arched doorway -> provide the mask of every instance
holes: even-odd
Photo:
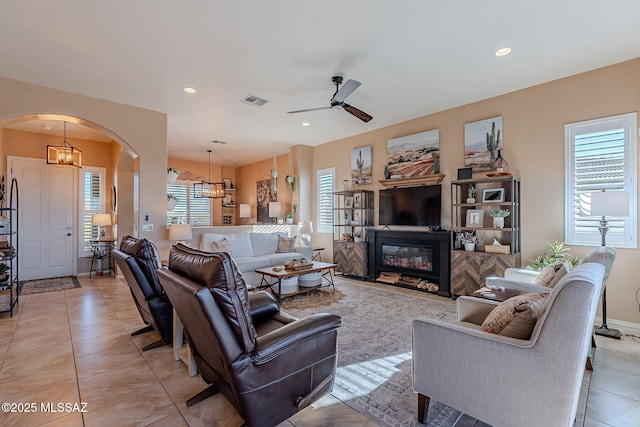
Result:
[[[21,280],[88,273],[92,259],[85,244],[87,232],[91,233],[91,216],[82,200],[85,187],[81,185],[90,171],[102,170],[104,179],[101,189],[102,206],[99,211],[111,214],[114,220],[113,237],[134,233],[134,221],[138,200],[135,182],[138,168],[138,156],[130,146],[109,129],[78,117],[56,114],[37,114],[14,117],[0,121],[1,136],[0,141],[0,172],[8,177],[17,177],[20,191],[20,229],[19,233],[21,253],[19,260]],[[62,123],[67,121],[67,140],[83,152],[83,169],[58,168],[45,164],[46,144],[59,145],[62,141]],[[116,194],[120,199],[120,203],[116,203]]]

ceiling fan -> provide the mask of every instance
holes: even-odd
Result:
[[[350,79],[346,81],[344,85],[340,87],[343,82],[343,76],[333,76],[331,80],[336,87],[336,90],[330,102],[330,106],[291,111],[287,113],[297,113],[315,111],[330,109],[337,110],[341,110],[343,109],[354,116],[365,122],[369,122],[372,118],[372,116],[344,102],[345,99],[358,88],[361,84],[360,82]]]

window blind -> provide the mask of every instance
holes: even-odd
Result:
[[[333,222],[333,194],[335,186],[335,168],[329,168],[325,169],[317,170],[317,232],[332,232]]]
[[[167,184],[167,193],[177,197],[178,203],[174,209],[167,212],[167,227],[172,223],[188,223],[194,226],[209,226],[212,224],[211,205],[211,200],[206,198],[193,198],[192,183],[176,183],[172,184]]]

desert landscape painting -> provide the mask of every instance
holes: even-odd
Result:
[[[480,170],[489,168],[491,163],[494,159],[498,149],[502,148],[503,135],[502,132],[502,116],[465,124],[464,129],[465,152],[464,156],[465,166],[471,167],[475,170]]]
[[[425,176],[434,173],[433,166],[435,159],[439,158],[439,129],[429,131],[393,139],[387,141],[387,165],[389,169],[389,173],[391,177],[410,177]]]
[[[351,159],[351,177],[353,185],[368,184],[372,182],[372,146],[366,146],[352,150]]]

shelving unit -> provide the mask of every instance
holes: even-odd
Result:
[[[367,190],[349,190],[334,193],[333,258],[334,262],[337,266],[336,271],[344,275],[357,276],[364,280],[368,275],[368,258],[367,231],[373,228],[374,220],[374,192]]]
[[[451,252],[451,292],[455,295],[469,295],[484,285],[488,276],[503,276],[506,268],[520,266],[520,241],[521,237],[520,220],[520,181],[518,177],[511,175],[451,181],[451,217],[452,221]],[[474,252],[463,250],[456,239],[458,233],[475,231],[479,241]],[[504,228],[493,228],[490,212],[496,208],[509,209],[510,215],[504,219]],[[502,245],[502,249],[509,245],[507,253],[489,253],[486,248],[492,245],[495,238]],[[471,186],[476,188],[475,202],[467,203],[468,190]],[[495,196],[495,198],[486,197],[483,202],[483,194]],[[474,218],[483,222],[473,222]]]
[[[9,201],[8,207],[0,207],[0,214],[2,217],[2,224],[0,224],[0,241],[6,242],[7,248],[1,248],[0,263],[8,265],[7,280],[0,282],[0,313],[9,312],[12,317],[14,307],[18,304],[19,293],[18,288],[19,278],[18,269],[19,241],[18,237],[19,223],[18,207],[19,203],[18,186],[17,181],[14,177],[11,182]]]

